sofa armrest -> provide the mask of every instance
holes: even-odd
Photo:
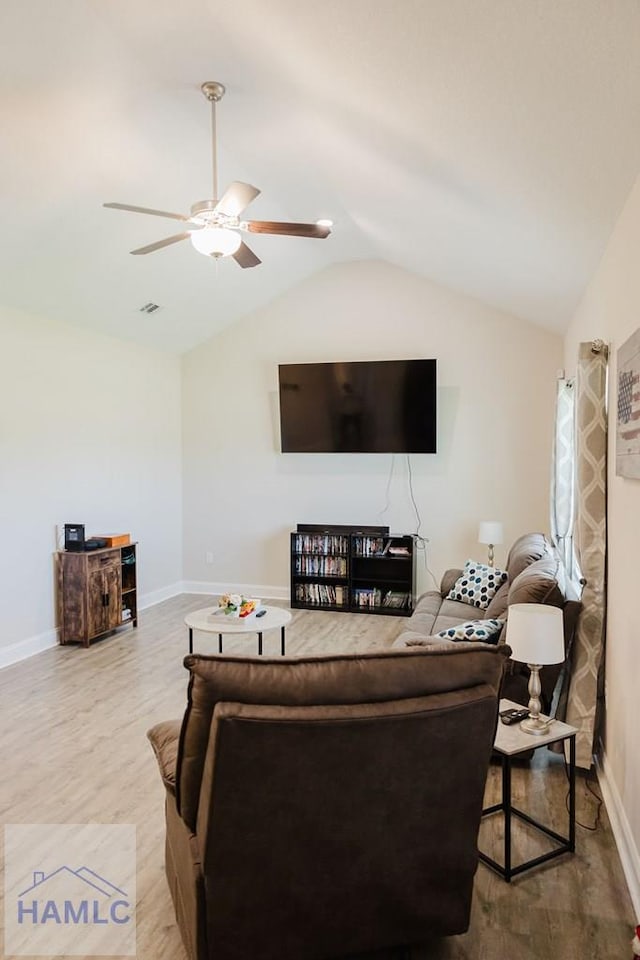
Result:
[[[179,738],[182,720],[172,720],[162,722],[156,725],[147,732],[147,736],[154,751],[164,785],[169,792],[175,796],[176,786],[176,766]]]
[[[455,646],[456,642],[447,638],[432,636],[426,636],[417,632],[406,630],[393,643],[392,648],[398,649],[416,647],[437,647],[437,649]]]
[[[452,568],[445,571],[442,578],[440,588],[441,595],[444,599],[455,583],[463,573],[463,570],[459,568]]]

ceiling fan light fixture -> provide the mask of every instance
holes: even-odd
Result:
[[[240,235],[237,231],[224,227],[212,226],[193,231],[190,236],[193,247],[202,254],[216,258],[233,255],[240,247],[242,240]]]
[[[316,225],[318,226],[331,228],[333,225],[333,220],[329,219],[320,219],[316,221]]]

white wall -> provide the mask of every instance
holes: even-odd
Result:
[[[548,529],[548,480],[556,373],[562,362],[562,337],[502,314],[384,262],[362,262],[331,266],[183,357],[184,529],[185,580],[268,589],[288,596],[289,533],[297,522],[388,524],[393,532],[416,532],[416,519],[408,493],[406,458],[396,456],[388,510],[384,514],[390,455],[280,454],[277,424],[277,366],[279,362],[436,357],[439,363],[439,454],[411,456],[415,498],[422,517],[421,533],[429,539],[429,564],[438,579],[446,567],[459,564],[468,556],[487,556],[476,540],[479,519],[501,519],[505,522],[507,542],[532,529]],[[425,569],[420,566],[419,589],[429,586]],[[505,559],[506,546],[497,550],[497,562]],[[205,562],[207,550],[214,556],[211,565]]]
[[[180,358],[0,307],[0,515],[3,545],[0,554],[0,665],[55,641],[54,580],[55,527],[58,522],[86,523],[87,533],[130,532],[139,542],[139,585],[143,603],[157,591],[165,590],[181,580],[181,495]]]
[[[608,560],[608,605],[606,661],[606,729],[604,737],[604,784],[609,793],[607,806],[614,822],[618,844],[637,913],[640,918],[640,752],[638,748],[638,696],[640,676],[637,621],[638,557],[640,542],[640,481],[615,476],[616,370],[616,351],[640,325],[640,270],[637,263],[640,246],[640,179],[634,187],[611,238],[605,255],[591,282],[566,336],[565,361],[568,375],[575,371],[578,342],[601,337],[610,343],[609,393]]]

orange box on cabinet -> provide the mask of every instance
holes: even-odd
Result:
[[[130,533],[124,534],[108,534],[96,535],[96,539],[101,539],[106,541],[106,547],[112,547],[125,546],[130,544]]]

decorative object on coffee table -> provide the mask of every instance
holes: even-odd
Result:
[[[504,535],[502,522],[490,520],[491,521],[481,521],[479,525],[478,540],[479,543],[488,545],[488,566],[494,566],[494,546],[503,543]]]
[[[548,733],[549,721],[540,719],[541,705],[540,697],[541,687],[539,671],[542,666],[561,663],[565,658],[562,608],[542,604],[522,603],[509,606],[506,641],[512,649],[512,659],[528,664],[530,675],[528,688],[530,717],[521,722],[521,729],[529,734],[542,735]]]
[[[236,593],[225,593],[219,599],[218,606],[225,615],[232,617],[243,618],[253,613],[260,604],[259,600],[251,598],[247,598],[240,594]]]

